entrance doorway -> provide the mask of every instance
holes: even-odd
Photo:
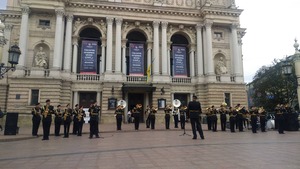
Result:
[[[128,111],[132,109],[137,105],[135,104],[141,104],[143,105],[142,110],[140,117],[140,122],[144,122],[144,111],[143,111],[145,106],[144,103],[144,94],[140,93],[128,93]]]
[[[95,92],[80,92],[79,101],[79,105],[81,105],[85,108],[89,108],[91,104],[92,104],[96,101],[97,93]]]

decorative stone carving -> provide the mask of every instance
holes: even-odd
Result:
[[[87,23],[91,25],[91,23],[92,25],[94,21],[92,20],[94,19],[89,17],[87,20]]]
[[[176,5],[181,6],[183,6],[184,2],[183,0],[176,0]]]
[[[62,9],[55,9],[55,12],[57,16],[63,16],[65,13],[66,12]]]
[[[48,68],[48,58],[46,53],[43,48],[44,47],[39,47],[39,51],[36,52],[34,62],[35,60],[35,66],[38,67],[46,69]]]
[[[73,29],[73,33],[75,33],[80,26],[85,24],[85,21],[83,21],[79,18],[76,18],[78,19],[74,22]]]
[[[21,8],[22,14],[27,14],[27,15],[31,13],[29,12],[31,12],[29,7],[27,6],[22,6]]]
[[[228,72],[225,61],[224,62],[223,56],[220,56],[216,63],[215,72],[217,75],[226,74]]]
[[[97,26],[98,24],[102,32],[100,33],[102,33],[102,37],[106,37],[107,32],[106,29],[107,31],[107,26],[105,22],[102,20],[98,21],[95,21],[95,23]]]
[[[149,23],[147,23],[145,27],[145,32],[148,34],[149,38],[149,40],[153,40],[151,39],[150,38],[153,38],[153,29]]]

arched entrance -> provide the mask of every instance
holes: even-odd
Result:
[[[101,34],[99,30],[93,27],[87,27],[89,28],[85,28],[80,32],[79,37],[79,41],[77,67],[77,73],[90,74],[98,74],[100,73],[101,49],[101,44],[100,37],[101,39]],[[90,48],[89,45],[90,45],[94,46]]]
[[[170,68],[171,76],[176,77],[190,77],[190,69],[189,65],[188,48],[189,43],[186,37],[180,34],[174,34],[171,38],[172,46],[171,44],[170,63]]]

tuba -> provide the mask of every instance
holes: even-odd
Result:
[[[174,99],[172,103],[174,107],[178,108],[179,106],[180,108],[181,102],[181,101],[177,99]]]
[[[119,100],[117,103],[117,107],[121,106],[119,107],[121,107],[122,105],[123,109],[127,106],[127,104],[125,100]]]

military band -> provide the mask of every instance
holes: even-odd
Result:
[[[227,116],[228,113],[226,109],[227,104],[226,103],[222,103],[220,107],[220,109],[218,113],[220,114],[221,125],[221,129],[222,131],[226,131]]]
[[[72,108],[71,110],[69,103],[68,105],[67,103],[66,108],[63,114],[64,131],[64,138],[68,138],[69,136],[70,124],[72,120],[72,111],[73,113]]]
[[[231,106],[229,109],[229,116],[230,130],[233,134],[235,131],[236,117],[237,113]]]
[[[118,105],[115,111],[116,122],[117,126],[117,130],[121,130],[122,121],[124,114],[124,107],[122,105]]]
[[[251,107],[250,110],[250,115],[251,115],[250,119],[251,121],[251,125],[252,133],[257,133],[257,123],[258,117],[257,119],[258,112],[256,111],[258,111],[256,107]]]
[[[90,140],[95,135],[96,138],[100,138],[99,135],[99,122],[100,108],[97,104],[97,102],[93,102],[95,103],[91,105],[89,109],[90,119],[89,124],[90,122],[90,138],[89,136]]]
[[[58,105],[56,110],[55,111],[55,120],[54,118],[55,124],[55,136],[60,136],[60,130],[62,122],[63,111],[61,109],[61,105]]]
[[[72,113],[73,115],[73,127],[72,134],[74,135],[78,134],[79,121],[78,120],[79,106],[80,105],[76,104],[74,109]]]
[[[80,106],[80,107],[78,111],[77,117],[78,125],[78,129],[77,136],[82,136],[82,133],[83,125],[85,121],[84,122],[84,117],[86,117],[85,111],[83,110],[83,106]]]
[[[156,118],[157,108],[156,108],[153,106],[152,105],[150,111],[149,116],[151,129],[154,130],[155,128],[155,122]]]
[[[139,130],[140,119],[141,117],[140,118],[142,111],[142,104],[137,104],[134,109],[133,114],[134,120],[135,130]]]

